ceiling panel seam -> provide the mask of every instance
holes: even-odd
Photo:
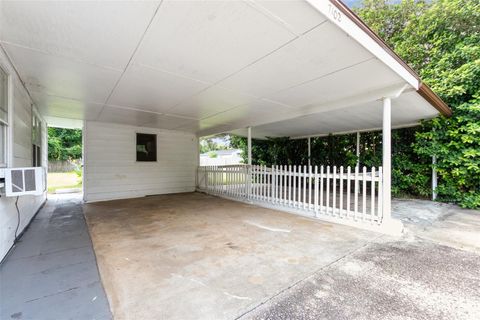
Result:
[[[293,31],[293,29],[290,24],[276,15],[266,8],[252,0],[243,0],[243,3],[244,2],[255,10],[263,15],[275,23],[280,25],[293,35],[299,37],[297,36],[301,35]]]
[[[225,89],[232,90],[233,92],[233,90],[223,86],[219,85],[219,83],[240,72],[244,70],[250,66],[256,63],[272,54],[286,46],[292,42],[299,38],[298,36],[286,42],[275,49],[250,63],[236,71],[217,81],[212,84],[211,86],[207,87],[200,91],[184,99],[166,111],[171,111],[186,101],[202,93],[215,86],[218,86]],[[238,91],[237,92],[254,97],[258,99],[261,98],[253,95]]]
[[[105,105],[107,105],[113,93],[117,87],[121,80],[123,76],[126,72],[132,62],[135,55],[143,41],[147,32],[152,24],[163,2],[163,0],[161,0],[156,9],[149,22],[140,38],[127,63],[124,69],[116,82],[107,98],[104,103],[104,105],[97,118],[98,119],[102,114],[105,108]]]
[[[60,58],[71,61],[77,63],[83,64],[99,68],[111,71],[122,72],[122,70],[120,69],[115,68],[107,66],[104,66],[86,61],[81,59],[75,58],[69,56],[61,55],[53,53],[43,50],[26,46],[11,42],[7,41],[0,41],[0,43],[2,43],[11,46],[28,50],[46,55]]]
[[[178,73],[173,72],[155,67],[151,66],[147,64],[139,63],[134,63],[135,66],[137,66],[145,68],[154,71],[171,75],[177,77],[182,78],[196,82],[197,82],[208,85],[213,85],[213,83],[211,82],[206,81],[197,79]]]
[[[178,118],[180,119],[191,120],[195,120],[199,120],[196,118],[180,115],[171,114],[153,111],[151,110],[146,110],[128,106],[123,106],[111,104],[102,104],[106,107],[108,107],[120,109],[135,111],[146,113],[156,114],[157,115],[161,115]]]
[[[226,110],[221,111],[217,113],[201,118],[200,120],[208,120],[209,119],[217,116],[231,111],[235,109],[240,108],[248,104],[240,104]],[[279,102],[267,99],[260,98],[257,100],[262,100],[277,104],[278,104],[290,109],[291,112],[294,112],[295,110],[296,109],[291,106],[289,106]],[[235,122],[231,122],[229,123],[225,123],[223,124],[233,125],[234,123]]]
[[[103,107],[104,103],[103,102],[87,101],[83,99],[76,98],[63,96],[54,94],[51,94],[46,92],[42,92],[34,90],[31,90],[32,93],[37,94],[41,94],[49,97],[58,98],[66,100],[69,100],[77,102],[81,102],[87,104],[95,104],[102,105]]]
[[[373,60],[379,60],[375,57],[372,57],[365,60],[343,67],[327,73],[314,78],[303,82],[275,92],[272,94],[275,94],[295,88],[315,81],[332,75],[336,73],[344,71],[362,64]]]

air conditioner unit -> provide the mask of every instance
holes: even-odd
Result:
[[[40,167],[28,167],[26,168],[7,168],[4,170],[5,176],[5,195],[8,197],[28,195],[40,195],[44,193],[46,189],[45,172],[44,168]]]

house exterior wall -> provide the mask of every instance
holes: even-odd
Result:
[[[7,165],[10,167],[31,167],[33,163],[32,154],[32,114],[37,111],[32,106],[33,102],[17,76],[12,66],[0,47],[0,66],[10,75],[9,88],[10,97],[9,98],[9,125],[7,129],[7,139],[9,146],[7,150]],[[17,212],[15,205],[16,198],[11,197],[7,198],[3,193],[0,197],[0,261],[4,258],[14,243],[15,237],[15,231],[18,223]],[[18,205],[20,213],[20,222],[17,234],[22,232],[42,205],[46,199],[46,192],[40,196],[22,196],[18,198]],[[46,123],[37,113],[37,117],[41,120],[42,167],[46,168],[47,164],[47,130]]]
[[[217,152],[217,156],[215,157],[211,157],[209,153],[201,154],[200,155],[200,166],[219,165],[234,165],[241,164],[243,161],[240,150],[227,150],[229,151],[233,151],[226,154],[222,154],[221,151]]]
[[[139,197],[148,195],[187,192],[195,191],[195,179],[198,153],[197,138],[192,134],[176,131],[131,126],[88,121],[84,125],[84,199],[89,202],[116,199]],[[136,132],[157,134],[157,162],[136,162]]]

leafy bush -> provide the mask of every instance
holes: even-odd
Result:
[[[82,156],[82,131],[79,129],[70,129],[48,127],[48,160],[59,160],[80,159]]]
[[[394,152],[392,177],[394,188],[400,186],[399,192],[408,184],[415,185],[418,190],[410,190],[418,195],[427,194],[430,169],[428,163],[432,156],[437,155],[438,189],[439,200],[458,203],[462,206],[472,208],[480,208],[480,142],[480,115],[479,106],[480,84],[480,2],[468,0],[442,0],[424,1],[404,0],[397,2],[386,0],[364,0],[362,4],[356,11],[370,27],[377,31],[392,48],[419,73],[422,78],[453,110],[453,115],[449,118],[440,117],[423,123],[422,127],[416,130],[415,139],[403,147],[411,146],[410,150],[406,149],[401,159]]]
[[[417,140],[413,147],[416,153],[422,155],[437,155],[437,170],[440,177],[437,191],[440,200],[458,202],[461,206],[475,208],[480,206],[480,99],[476,98],[457,107],[454,116],[449,118],[441,117],[435,119],[424,124],[429,130],[417,133]]]

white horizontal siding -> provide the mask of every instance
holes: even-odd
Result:
[[[32,166],[32,102],[29,96],[16,75],[12,66],[0,48],[0,65],[9,73],[12,78],[13,90],[12,104],[13,112],[13,122],[10,124],[12,136],[12,148],[13,154],[9,155],[13,161],[10,165],[13,167],[28,167]],[[13,245],[15,236],[15,231],[18,221],[15,205],[16,198],[8,198],[2,195],[0,198],[0,260],[2,260]],[[28,224],[46,199],[46,193],[40,196],[23,196],[18,198],[18,205],[20,213],[20,218],[18,232],[20,234]],[[47,149],[46,124],[42,119],[42,146],[43,150],[42,157],[43,161],[42,166],[47,167]]]
[[[194,135],[182,132],[104,123],[91,121],[86,121],[84,128],[84,177],[85,191],[84,196],[86,201],[95,201],[139,197],[150,195],[183,192],[191,192],[195,190],[195,174],[197,162],[197,140]],[[136,162],[136,132],[157,134],[157,162]]]

